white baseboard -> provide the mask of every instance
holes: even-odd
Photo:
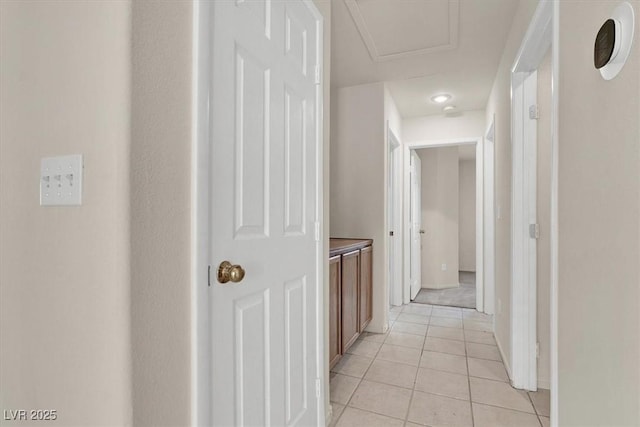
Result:
[[[377,327],[371,324],[371,323],[365,328],[365,332],[367,332],[381,334],[387,333],[389,330],[389,324],[382,325],[382,327]]]
[[[331,424],[333,416],[333,406],[330,402],[327,406],[325,413],[325,425],[328,426]]]
[[[506,369],[510,381],[511,383],[512,377],[512,373],[509,361],[506,357],[501,344],[494,330],[493,334],[502,359],[504,365]]]
[[[538,383],[538,387],[539,389],[543,389],[550,390],[551,384],[550,386],[550,381],[551,380],[547,379],[538,378],[537,383]]]
[[[460,283],[457,283],[453,284],[434,284],[424,285],[424,284],[420,287],[423,289],[427,289],[438,290],[443,289],[456,288],[460,287]]]

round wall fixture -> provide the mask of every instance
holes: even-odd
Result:
[[[617,76],[624,66],[630,54],[634,35],[634,10],[630,3],[626,2],[619,5],[614,11],[610,19],[605,22],[600,29],[596,37],[594,48],[594,65],[598,69],[605,80],[610,80]]]

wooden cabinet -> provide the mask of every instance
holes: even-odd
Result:
[[[342,315],[342,347],[345,351],[356,340],[360,332],[359,323],[359,288],[360,250],[356,250],[342,255],[342,275],[341,279],[342,287],[341,291],[342,301],[342,305],[341,309]]]
[[[360,326],[359,331],[362,333],[372,318],[372,246],[364,247],[360,252],[360,274],[359,311],[360,316],[359,321]]]
[[[329,274],[330,278],[329,297],[330,302],[329,307],[329,363],[332,368],[341,357],[341,330],[340,326],[341,322],[340,304],[341,300],[341,256],[337,255],[329,258]]]
[[[372,240],[366,239],[331,239],[329,267],[330,272],[329,305],[329,357],[330,367],[333,367],[364,330],[371,320],[372,316]]]

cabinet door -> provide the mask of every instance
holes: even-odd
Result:
[[[371,320],[372,316],[372,246],[369,246],[361,250],[360,265],[360,278],[359,306],[360,319],[359,317],[360,332],[362,332]]]
[[[330,279],[329,298],[329,361],[331,369],[339,361],[341,354],[341,333],[340,329],[341,319],[341,256],[340,255],[329,258],[329,275]]]
[[[359,334],[359,297],[358,299],[360,268],[360,251],[356,250],[342,256],[342,282],[341,301],[342,307],[341,311],[342,317],[342,352],[344,353],[348,348],[357,338]]]

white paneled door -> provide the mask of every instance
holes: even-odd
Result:
[[[322,24],[319,14],[310,2],[298,0],[223,0],[211,2],[212,13],[211,148],[211,286],[210,290],[211,370],[211,419],[214,426],[317,426],[319,418],[318,337],[322,330],[318,323],[320,223],[319,200],[321,104],[319,67]],[[218,272],[222,261],[229,261],[227,267]]]
[[[411,239],[410,272],[410,280],[411,300],[414,300],[421,288],[421,264],[422,260],[421,251],[422,224],[421,219],[422,214],[421,197],[421,159],[414,150],[411,150],[410,159],[410,221],[411,225],[410,232]]]

